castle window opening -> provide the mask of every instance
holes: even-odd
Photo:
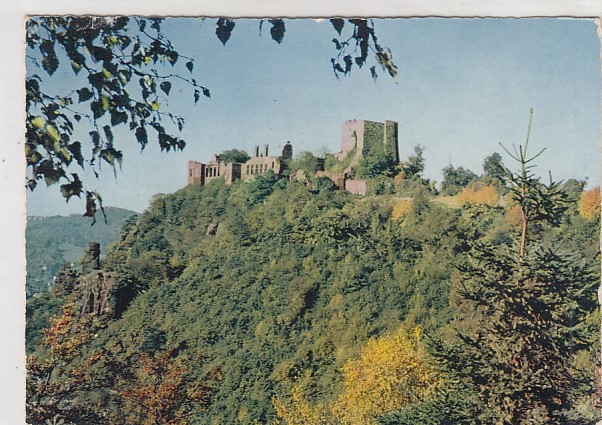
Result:
[[[273,170],[275,168],[275,164],[272,160],[271,167]]]

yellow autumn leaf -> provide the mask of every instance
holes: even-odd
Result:
[[[55,127],[51,125],[46,126],[46,130],[48,134],[55,143],[58,143],[60,139],[59,140],[59,135]]]
[[[71,161],[71,155],[69,151],[65,148],[61,148],[60,151],[61,156],[68,162]]]
[[[421,339],[421,333],[419,327],[412,330],[402,328],[392,334],[369,340],[364,347],[359,358],[347,361],[342,370],[344,378],[344,389],[338,399],[331,407],[331,411],[338,423],[352,425],[364,425],[373,423],[375,415],[398,410],[403,406],[425,400],[432,395],[441,381],[434,368],[425,361],[425,354]]]
[[[105,112],[109,107],[109,95],[105,94],[104,93],[101,97],[101,102],[102,108]]]
[[[298,383],[286,397],[273,397],[273,405],[280,420],[286,425],[308,425],[325,424],[354,425],[369,425],[376,424],[375,419],[380,414],[395,411],[406,405],[423,401],[433,396],[436,390],[441,384],[441,378],[433,367],[426,360],[426,355],[421,339],[421,328],[408,329],[403,327],[396,332],[369,340],[363,348],[359,358],[348,360],[342,368],[343,378],[343,390],[337,399],[327,404],[319,403],[314,405],[307,401]]]
[[[32,125],[36,128],[43,128],[46,123],[46,121],[43,117],[39,116],[36,116],[32,121]]]
[[[581,216],[589,220],[593,219],[595,217],[600,215],[600,204],[601,200],[600,193],[600,188],[595,188],[588,191],[583,192],[579,201],[579,212]]]

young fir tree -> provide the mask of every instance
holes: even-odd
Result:
[[[474,243],[469,258],[458,267],[460,273],[457,287],[459,319],[453,324],[457,337],[455,343],[433,342],[430,350],[450,382],[450,392],[441,397],[441,402],[433,402],[411,412],[403,412],[385,423],[411,423],[422,417],[429,417],[426,423],[521,424],[557,424],[580,423],[566,417],[587,380],[573,365],[573,354],[586,346],[583,322],[586,313],[594,307],[596,279],[576,254],[562,252],[557,248],[543,245],[537,238],[542,226],[559,224],[570,200],[557,183],[544,184],[532,171],[532,163],[544,150],[530,158],[527,153],[531,121],[526,143],[513,154],[508,152],[520,165],[517,173],[506,170],[512,196],[521,213],[522,224],[517,245],[497,247]]]

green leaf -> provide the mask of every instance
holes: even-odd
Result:
[[[224,45],[227,43],[235,26],[235,22],[232,20],[223,18],[219,18],[217,22],[216,34],[218,38],[222,43]]]
[[[78,63],[72,60],[71,62],[71,66],[76,75],[77,74],[81,71],[81,64]]]
[[[84,166],[84,160],[83,156],[81,152],[81,144],[78,140],[67,147],[79,165],[83,168]]]
[[[105,111],[102,106],[101,102],[93,101],[90,106],[91,109],[93,113],[93,119],[97,119],[103,116],[105,112]]]
[[[113,55],[110,49],[96,46],[93,46],[92,51],[92,55],[94,60],[97,61],[109,61],[113,59]]]
[[[83,216],[86,217],[91,217],[93,218],[92,225],[96,222],[95,216],[96,212],[97,211],[95,198],[93,193],[91,192],[86,192],[86,211]]]
[[[100,151],[100,157],[106,161],[108,163],[113,166],[114,166],[114,162],[117,161],[120,166],[121,166],[123,156],[122,152],[117,150],[111,146],[109,146]]]
[[[195,104],[199,101],[200,97],[200,93],[198,89],[197,91],[195,88],[194,95],[194,100]]]
[[[111,128],[109,125],[105,125],[103,128],[103,130],[109,143],[113,143],[114,139]]]
[[[163,81],[160,85],[161,90],[167,95],[169,96],[169,93],[171,89],[172,84],[168,81]]]
[[[178,52],[174,50],[170,50],[167,54],[167,58],[170,63],[172,66],[176,64],[178,60],[179,56]]]
[[[98,147],[100,144],[100,136],[98,132],[96,131],[90,131],[89,134],[95,147]]]
[[[190,61],[186,63],[186,66],[189,71],[190,72],[192,73],[194,66],[194,65],[193,61]]]
[[[59,65],[59,62],[57,57],[53,55],[51,56],[47,56],[42,59],[42,65],[44,69],[48,74],[52,76],[57,69]]]
[[[136,137],[138,142],[141,146],[142,149],[144,149],[148,142],[148,136],[145,127],[141,126],[136,129],[135,134]]]
[[[203,94],[203,95],[209,98],[211,97],[209,89],[208,89],[204,87],[202,88]]]
[[[283,20],[281,19],[273,19],[268,21],[272,24],[272,28],[270,29],[270,33],[273,40],[277,42],[279,45],[282,41],[285,33],[285,25]]]
[[[127,123],[128,119],[128,116],[126,112],[122,112],[114,110],[110,110],[111,120],[111,125],[114,126],[119,125],[117,124]]]
[[[346,55],[343,59],[345,64],[345,69],[344,73],[346,74],[350,73],[352,66],[352,60],[350,55]]]
[[[330,21],[334,28],[340,36],[344,25],[344,19],[338,18],[332,18],[334,19],[330,19]]]
[[[44,178],[47,185],[48,186],[55,184],[64,174],[63,168],[57,168],[50,159],[46,159],[40,163],[37,167],[35,171],[37,175],[42,175]]]
[[[371,75],[374,81],[378,80],[377,79],[377,75],[376,71],[375,66],[372,66],[370,69]]]
[[[97,73],[89,74],[88,79],[89,83],[99,92],[102,90],[105,78],[104,79],[104,75],[101,71]]]
[[[92,98],[94,96],[93,95],[92,91],[87,88],[84,87],[84,88],[77,90],[79,102],[83,102],[88,100]]]

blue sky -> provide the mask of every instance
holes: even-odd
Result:
[[[441,169],[450,163],[481,173],[483,158],[498,150],[508,165],[511,161],[498,145],[510,146],[524,142],[530,107],[535,110],[530,144],[534,149],[548,148],[537,164],[542,176],[550,169],[556,179],[588,179],[590,188],[599,184],[600,86],[599,43],[594,22],[587,20],[559,19],[467,19],[427,18],[375,20],[379,43],[390,48],[399,70],[397,83],[382,73],[375,83],[367,70],[354,68],[350,76],[336,80],[329,61],[336,51],[331,40],[336,34],[328,21],[287,20],[284,41],[279,45],[269,38],[269,24],[265,24],[260,37],[258,20],[239,20],[225,48],[215,36],[215,20],[167,19],[163,29],[181,53],[196,58],[194,78],[211,90],[212,97],[194,105],[191,91],[175,84],[170,98],[161,107],[188,120],[181,136],[188,144],[183,152],[160,153],[158,148],[150,145],[143,153],[124,128],[115,134],[125,158],[116,180],[109,168],[98,181],[88,175],[88,185],[101,191],[105,204],[142,211],[155,193],[170,193],[186,185],[186,164],[189,159],[204,161],[225,149],[238,148],[249,150],[256,144],[270,144],[273,153],[289,139],[297,153],[308,150],[316,153],[339,150],[341,122],[349,119],[398,120],[401,159],[407,158],[416,144],[425,146],[426,177],[441,181]],[[28,215],[81,214],[84,204],[75,199],[66,205],[55,186],[46,189],[43,184],[28,196]],[[61,91],[77,82],[66,77],[48,87]]]

